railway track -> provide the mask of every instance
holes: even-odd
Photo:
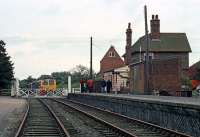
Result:
[[[124,132],[128,133],[128,135],[136,137],[191,137],[191,136],[172,130],[168,129],[152,124],[139,120],[127,117],[126,116],[115,113],[97,108],[92,106],[86,105],[79,102],[72,101],[68,100],[55,100],[55,99],[52,101],[56,101],[56,102],[71,108],[85,114],[90,116],[91,117],[96,118],[107,124],[119,129]]]
[[[60,103],[53,100],[47,99],[45,101],[55,112],[59,118],[63,123],[65,127],[69,133],[72,137],[137,137],[133,135],[132,135],[128,132],[123,130],[118,127],[116,127],[113,125],[96,117],[73,108],[69,106],[64,104],[60,104]]]
[[[38,99],[32,99],[28,100],[28,107],[23,119],[22,123],[20,125],[15,137],[36,137],[40,136],[47,137],[70,137],[67,131],[64,127],[60,120],[58,118],[49,106],[42,101]]]

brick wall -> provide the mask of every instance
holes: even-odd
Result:
[[[115,47],[111,47],[100,62],[100,71],[101,73],[112,70],[112,69],[122,67],[124,66],[124,62],[114,48]],[[110,52],[114,52],[115,56],[114,57],[110,57],[109,54]]]
[[[130,87],[131,91],[133,91],[140,94],[144,93],[144,64],[142,63],[138,63],[131,67],[130,74]]]
[[[151,62],[149,73],[149,78],[150,76],[149,82],[150,90],[165,90],[169,92],[171,93],[169,94],[175,95],[175,92],[180,90],[181,88],[181,62],[179,58],[169,58],[171,59],[153,60]],[[139,63],[132,66],[131,65],[131,70],[130,85],[131,91],[136,93],[143,94],[144,90],[144,69],[144,63]]]
[[[149,79],[150,89],[153,90],[164,90],[168,91],[172,94],[175,95],[175,91],[180,91],[181,89],[181,63],[180,59],[176,58],[172,58],[170,59],[160,60],[156,60],[152,61],[152,64],[150,68],[150,81]]]
[[[174,52],[171,53],[167,52],[161,53],[163,52],[155,52],[153,53],[154,59],[166,59],[172,57],[170,58],[174,58],[177,57],[181,59],[181,65],[182,69],[188,69],[189,67],[189,53],[179,52],[181,53],[176,52],[172,53]],[[134,63],[141,61],[139,60],[141,59],[139,58],[144,59],[144,53],[135,53],[132,55],[131,62]]]

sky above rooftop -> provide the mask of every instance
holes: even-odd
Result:
[[[0,11],[1,22],[0,20],[0,39],[4,40],[7,43],[6,48],[14,63],[15,71],[15,77],[22,79],[30,75],[37,77],[42,74],[49,74],[56,71],[66,71],[74,67],[79,64],[81,64],[89,67],[89,58],[90,36],[93,36],[93,40],[94,46],[93,50],[94,54],[94,62],[93,66],[95,71],[99,72],[99,62],[111,45],[114,45],[119,54],[122,55],[125,50],[125,33],[128,23],[131,22],[133,31],[133,44],[140,36],[144,35],[144,13],[143,8],[146,3],[148,10],[148,20],[150,20],[152,14],[158,14],[161,21],[161,32],[184,32],[186,33],[193,52],[190,55],[190,65],[200,60],[200,48],[198,48],[200,41],[200,35],[199,31],[200,21],[199,15],[200,11],[200,0],[194,0],[187,1],[179,0],[174,0],[171,2],[168,0],[90,0],[47,0],[43,1],[39,0],[2,0],[0,3],[1,6]]]

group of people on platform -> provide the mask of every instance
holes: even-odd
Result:
[[[93,80],[91,79],[86,80],[82,79],[81,78],[80,83],[81,93],[84,93],[89,92],[89,93],[93,92]]]
[[[110,80],[104,81],[106,80],[102,79],[101,84],[101,92],[104,93],[110,93],[110,92],[112,89],[112,82]]]
[[[88,80],[81,79],[80,82],[81,93],[92,93],[93,91],[94,83],[92,79],[88,79]],[[109,80],[105,81],[107,80],[102,79],[100,82],[101,89],[101,93],[110,93],[112,89],[112,82]]]

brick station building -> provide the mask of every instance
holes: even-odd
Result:
[[[100,72],[103,77],[103,73],[112,69],[119,68],[125,66],[124,62],[115,49],[114,46],[111,45],[111,46],[106,53],[100,62]]]
[[[124,61],[122,59],[115,49],[114,46],[111,46],[106,53],[100,62],[100,71],[101,77],[105,79],[107,82],[107,80],[111,80],[112,84],[112,91],[120,91],[125,92],[129,91],[129,85],[128,81],[129,71],[129,67],[125,65]]]
[[[164,90],[168,91],[170,94],[175,95],[175,91],[181,90],[181,77],[183,77],[183,70],[188,69],[189,65],[189,54],[191,50],[187,37],[185,33],[166,33],[160,32],[160,20],[157,15],[152,15],[152,18],[150,22],[151,30],[149,37],[149,54],[150,58],[149,77],[149,82],[150,92],[157,90],[159,91]],[[130,70],[130,90],[135,93],[142,94],[144,93],[145,75],[144,77],[145,71],[144,65],[146,53],[145,54],[146,48],[146,43],[145,36],[141,36],[132,46],[132,33],[131,24],[129,23],[126,33],[126,51],[124,55],[125,64],[129,66]]]

